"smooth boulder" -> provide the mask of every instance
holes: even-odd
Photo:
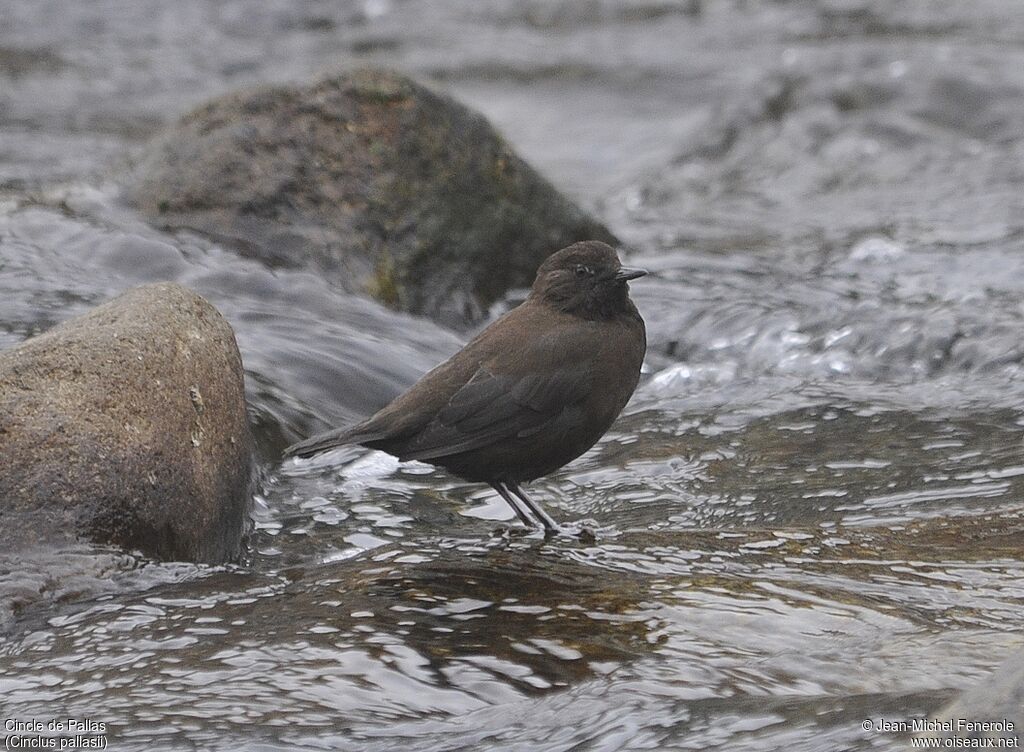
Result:
[[[393,308],[427,316],[458,328],[474,322],[510,288],[529,286],[538,265],[550,253],[575,241],[592,239],[615,243],[610,231],[571,202],[511,150],[484,117],[451,99],[394,72],[363,70],[322,80],[308,87],[282,86],[235,93],[214,100],[187,115],[143,152],[126,184],[126,197],[160,227],[197,229],[271,265],[311,266],[325,271],[343,288],[370,295]]]
[[[0,549],[82,538],[119,545],[160,559],[219,562],[237,557],[247,525],[254,477],[253,451],[244,398],[242,365],[232,329],[213,306],[194,293],[176,284],[162,283],[137,288],[0,354]]]

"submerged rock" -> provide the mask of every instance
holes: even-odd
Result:
[[[0,354],[0,549],[83,538],[119,544],[158,558],[218,562],[237,556],[247,521],[253,480],[252,447],[243,392],[242,365],[231,327],[208,302],[180,285],[163,283],[136,288],[85,314]]]
[[[129,182],[126,196],[159,226],[195,229],[233,244],[247,254],[276,265],[311,265],[327,271],[345,289],[366,293],[389,306],[459,326],[475,320],[508,289],[530,284],[537,266],[551,252],[581,239],[616,241],[607,229],[565,198],[513,151],[481,115],[396,73],[361,71],[325,79],[308,87],[266,88],[224,96],[190,113],[146,151]]]

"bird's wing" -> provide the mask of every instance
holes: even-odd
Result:
[[[591,370],[584,368],[562,368],[550,373],[520,375],[494,374],[482,366],[468,383],[457,391],[448,403],[424,429],[404,446],[400,454],[403,459],[431,460],[473,450],[513,438],[521,438],[540,432],[567,408],[586,399],[591,389]]]

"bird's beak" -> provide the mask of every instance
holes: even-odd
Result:
[[[644,276],[648,273],[646,270],[635,268],[621,267],[614,276],[614,279],[619,282],[624,282]]]

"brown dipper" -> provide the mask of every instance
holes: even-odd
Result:
[[[306,457],[340,445],[357,444],[387,452],[403,460],[418,460],[439,466],[464,479],[490,483],[528,527],[536,525],[517,500],[535,515],[548,533],[559,530],[557,524],[519,485],[550,473],[583,454],[605,433],[635,390],[646,347],[645,325],[629,296],[627,282],[647,272],[622,267],[614,250],[603,242],[578,242],[551,255],[540,265],[528,299],[490,325],[455,355],[423,376],[415,385],[368,419],[354,426],[323,433],[289,447],[285,454]]]

